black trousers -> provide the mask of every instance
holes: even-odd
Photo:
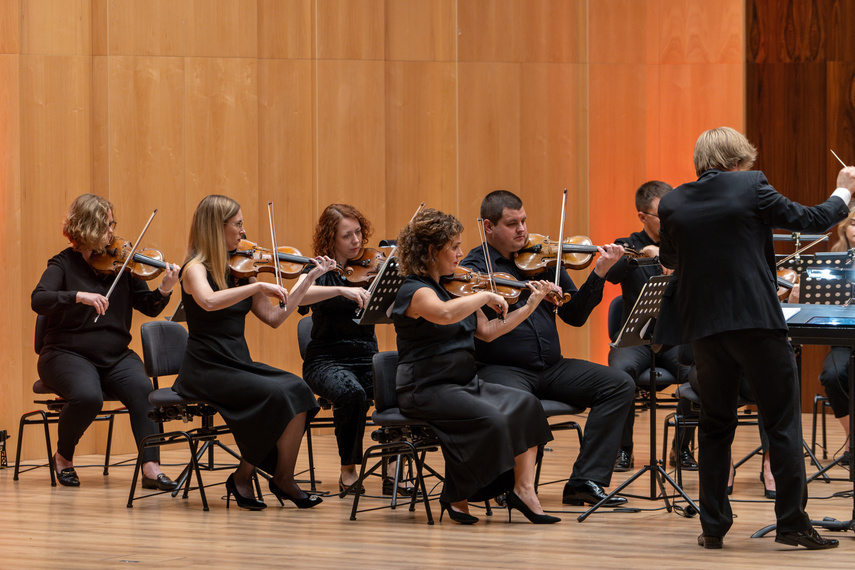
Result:
[[[849,416],[849,369],[850,347],[833,346],[823,362],[823,367],[819,379],[824,388],[830,404],[837,419]]]
[[[609,366],[626,372],[635,380],[641,374],[650,368],[651,347],[645,345],[617,348],[611,348],[608,357]],[[655,354],[655,366],[666,369],[681,384],[688,381],[688,367],[680,365],[677,359],[677,347],[673,347],[668,350]],[[633,405],[628,412],[624,425],[621,438],[620,447],[630,452],[633,448],[633,434],[635,418],[635,409]],[[679,450],[688,448],[694,437],[694,428],[688,428],[682,431],[680,442],[675,442]],[[692,416],[691,403],[685,399],[679,399],[677,410],[683,417]]]
[[[41,380],[69,402],[61,411],[58,421],[58,436],[57,451],[63,458],[72,461],[76,446],[85,431],[102,409],[104,392],[116,398],[128,409],[133,434],[138,445],[145,436],[157,433],[157,425],[147,417],[152,407],[147,399],[153,389],[151,381],[146,375],[143,363],[135,353],[131,353],[111,368],[98,368],[82,356],[60,351],[43,350],[38,361],[38,372]],[[147,448],[143,455],[143,462],[159,460],[158,448]]]
[[[771,469],[777,486],[777,499],[775,505],[778,532],[803,531],[811,526],[805,510],[807,499],[799,388],[795,358],[785,331],[749,329],[721,333],[692,341],[702,402],[699,429],[699,468],[701,523],[705,535],[724,536],[732,525],[732,512],[726,492],[730,463],[731,446],[737,422],[736,402],[743,372],[752,389],[769,440]]]
[[[538,399],[554,400],[590,409],[585,426],[582,446],[573,468],[569,481],[576,483],[591,480],[603,486],[609,485],[625,419],[634,401],[635,385],[631,377],[625,372],[605,366],[578,359],[563,359],[552,366],[542,371],[496,365],[487,365],[479,368],[478,374],[485,382],[500,384],[534,394]]]
[[[359,465],[362,460],[366,413],[369,407],[369,400],[373,399],[373,376],[371,355],[366,358],[339,359],[329,358],[313,358],[304,362],[303,369],[303,378],[315,394],[332,402],[333,406],[333,421],[341,465]]]

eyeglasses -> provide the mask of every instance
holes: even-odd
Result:
[[[115,229],[117,222],[116,221],[112,221],[108,223],[108,228],[111,230]]]
[[[244,222],[242,219],[241,221],[235,222],[226,222],[223,224],[228,225],[232,225],[238,228],[239,229],[243,229],[244,227]]]
[[[649,212],[641,212],[643,213],[650,216],[656,217],[657,219],[659,218],[658,214]]]

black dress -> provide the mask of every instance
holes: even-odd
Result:
[[[276,443],[291,420],[300,413],[307,411],[310,419],[320,409],[311,390],[298,376],[260,363],[253,362],[244,336],[246,315],[252,307],[252,297],[245,299],[229,307],[215,311],[206,311],[182,288],[182,298],[186,313],[189,337],[184,359],[173,389],[184,397],[207,400],[216,408],[229,427],[244,459],[272,475],[277,461]],[[218,288],[208,272],[208,282],[214,290]]]
[[[477,320],[474,314],[459,322],[449,325],[437,325],[422,318],[412,319],[404,314],[418,288],[429,287],[444,301],[452,299],[445,289],[428,277],[409,276],[397,294],[393,312],[399,357],[396,381],[399,406],[403,414],[427,420],[436,432],[440,440],[446,467],[446,476],[442,499],[447,502],[485,500],[513,487],[514,457],[553,438],[539,399],[529,393],[496,384],[488,384],[477,378],[474,354],[474,336]]]

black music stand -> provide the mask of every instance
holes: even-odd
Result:
[[[650,500],[664,500],[667,512],[671,512],[673,507],[669,499],[678,495],[668,495],[664,484],[666,480],[688,503],[684,513],[690,517],[698,512],[698,507],[687,495],[674,479],[670,477],[663,467],[664,461],[656,457],[656,354],[662,348],[652,344],[654,329],[659,313],[663,292],[671,277],[668,275],[652,276],[642,289],[640,294],[615,342],[610,345],[617,348],[645,345],[651,346],[650,371],[650,450],[649,463],[616,488],[604,498],[577,518],[580,522],[645,473],[650,471],[650,496],[630,496]],[[657,495],[657,483],[660,490]]]
[[[366,304],[364,309],[357,313],[357,317],[353,320],[358,324],[367,325],[392,323],[390,312],[398,291],[406,276],[399,274],[397,258],[392,257],[384,266],[375,278],[374,289]]]

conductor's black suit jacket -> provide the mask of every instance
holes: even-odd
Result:
[[[773,227],[802,232],[822,232],[848,215],[847,206],[841,198],[833,196],[820,205],[809,207],[790,201],[771,186],[762,172],[708,170],[696,181],[682,185],[661,198],[658,212],[660,219],[660,261],[666,267],[675,269],[674,276],[665,291],[660,312],[660,324],[655,328],[656,342],[675,345],[727,331],[758,328],[786,330],[787,326],[776,293],[776,272],[772,233]]]

